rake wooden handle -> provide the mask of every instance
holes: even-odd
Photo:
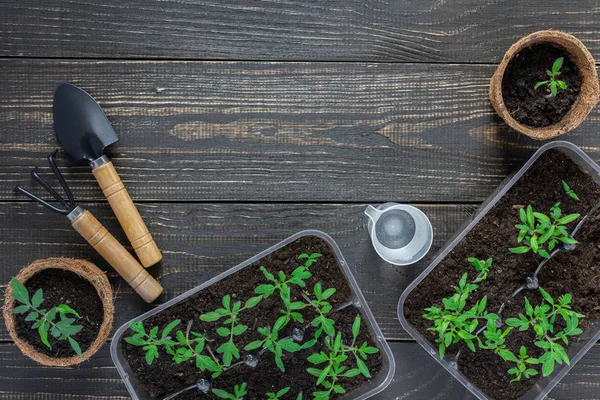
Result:
[[[69,216],[72,221],[72,225],[75,229],[131,286],[145,301],[149,303],[155,300],[163,291],[162,287],[112,235],[107,230],[90,212],[77,207]]]
[[[162,259],[162,255],[140,215],[125,187],[112,163],[105,158],[106,162],[92,169],[92,171],[111,207],[127,236],[142,265],[147,268],[157,263]]]

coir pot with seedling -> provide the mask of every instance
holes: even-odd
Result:
[[[492,197],[485,201],[471,221],[457,234],[428,267],[405,291],[400,300],[398,310],[402,325],[431,355],[479,399],[524,400],[539,400],[545,397],[578,360],[600,339],[600,295],[595,277],[600,277],[600,266],[597,261],[600,257],[600,168],[576,146],[568,142],[555,141],[544,146],[514,175],[508,178]]]
[[[496,112],[511,128],[534,139],[545,140],[568,132],[580,125],[597,102],[600,93],[594,59],[586,48],[576,37],[560,31],[546,30],[533,33],[521,39],[509,48],[491,80],[489,94],[491,102]]]
[[[97,352],[107,339],[112,327],[114,308],[111,287],[105,273],[88,261],[64,258],[49,258],[35,261],[21,270],[7,285],[3,313],[6,327],[14,342],[24,354],[38,363],[50,366],[67,366],[81,363]]]

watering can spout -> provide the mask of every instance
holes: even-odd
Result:
[[[381,213],[381,211],[370,205],[365,209],[365,214],[370,218],[373,223],[375,223],[379,217]]]

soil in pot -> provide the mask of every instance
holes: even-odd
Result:
[[[502,84],[502,93],[504,104],[513,118],[524,125],[534,128],[546,127],[559,122],[569,111],[579,96],[582,80],[582,76],[578,68],[570,59],[567,52],[563,49],[553,44],[547,43],[541,43],[526,48],[517,53],[509,63],[504,73]],[[556,78],[566,83],[567,89],[559,89],[556,96],[552,96],[548,85],[543,85],[534,90],[537,82],[550,80],[546,70],[551,70],[554,61],[560,57],[564,58],[560,75]]]
[[[342,333],[343,342],[349,344],[352,340],[352,325],[359,312],[350,302],[352,294],[332,249],[322,238],[307,236],[297,240],[205,289],[145,320],[144,325],[147,330],[157,325],[161,330],[174,319],[182,319],[183,330],[190,320],[192,330],[206,335],[213,341],[210,345],[214,350],[224,341],[214,333],[222,322],[203,322],[198,318],[201,314],[221,308],[223,295],[230,294],[233,301],[245,300],[256,295],[253,289],[267,281],[259,268],[263,266],[274,272],[283,271],[287,276],[303,262],[297,256],[303,253],[319,253],[323,254],[309,270],[314,275],[306,280],[307,288],[313,288],[316,283],[322,283],[323,289],[334,287],[338,290],[329,300],[334,310],[327,316],[335,321],[335,330]],[[214,380],[208,371],[203,372],[196,368],[193,360],[179,364],[174,363],[171,356],[161,350],[159,357],[150,366],[146,363],[143,349],[128,343],[123,339],[123,353],[136,379],[144,390],[155,398],[163,398],[195,383],[200,379],[206,379],[212,382],[213,388],[224,389],[232,394],[234,385],[247,383],[247,399],[265,399],[267,392],[275,392],[286,387],[292,387],[284,398],[294,398],[302,391],[305,399],[311,399],[313,392],[324,389],[316,386],[316,377],[307,373],[306,368],[317,367],[306,360],[309,356],[323,349],[324,334],[314,347],[295,353],[283,353],[284,373],[276,366],[273,354],[267,351],[260,356],[257,366],[253,368],[243,364],[225,371]],[[258,327],[271,327],[280,315],[281,301],[276,294],[263,300],[255,307],[239,314],[240,322],[249,328],[236,342],[240,349],[249,343],[262,338],[256,331]],[[306,324],[290,322],[279,336],[291,335],[293,329],[305,327],[317,315],[313,309],[305,308],[302,312]],[[381,370],[383,358],[380,351],[368,357],[366,364],[373,378]],[[345,378],[340,382],[347,393],[370,380],[361,375]],[[361,344],[366,341],[371,347],[375,345],[363,320],[357,343]],[[191,390],[176,396],[177,400],[198,398],[199,390]],[[299,287],[291,285],[291,301],[304,301]],[[301,343],[310,340],[314,334],[314,328],[307,328]],[[210,392],[204,398],[215,399],[219,398]],[[129,329],[122,338],[130,337],[134,333]],[[241,350],[242,359],[247,351]],[[331,398],[338,397],[334,393]]]
[[[42,307],[48,310],[61,304],[67,304],[79,313],[82,318],[78,319],[74,324],[82,326],[82,330],[73,336],[80,346],[84,353],[96,339],[100,328],[104,320],[103,304],[97,293],[96,288],[87,280],[72,272],[57,268],[50,268],[42,270],[34,275],[24,283],[31,297],[38,289],[42,289],[44,300]],[[29,343],[39,352],[52,357],[59,358],[70,357],[76,354],[67,340],[60,341],[49,335],[49,339],[52,349],[43,344],[37,330],[32,328],[33,321],[25,321],[27,314],[15,315],[15,326],[18,336]]]
[[[469,297],[467,308],[472,306],[485,295],[489,296],[487,310],[495,313],[504,302],[503,320],[523,313],[525,295],[535,306],[543,300],[538,290],[525,290],[511,299],[512,292],[520,286],[526,276],[532,276],[542,258],[532,253],[514,254],[509,252],[507,248],[516,246],[517,229],[513,226],[519,222],[519,209],[529,204],[537,211],[547,213],[550,207],[559,201],[563,214],[580,213],[583,217],[600,199],[600,189],[591,177],[563,153],[557,150],[546,151],[507,193],[446,257],[407,297],[404,307],[405,318],[437,349],[436,334],[426,329],[432,326],[431,321],[423,318],[424,309],[433,305],[441,306],[441,299],[451,296],[463,273],[467,272],[471,281],[477,276],[477,272],[466,259],[473,256],[482,259],[493,258],[493,264],[487,279],[479,284],[479,289]],[[538,276],[540,285],[556,297],[565,293],[573,294],[572,309],[587,316],[579,322],[582,330],[590,329],[591,322],[599,319],[600,282],[592,283],[600,278],[600,225],[595,221],[600,219],[600,215],[593,215],[574,236],[580,242],[573,251],[559,253],[548,261]],[[465,345],[459,343],[448,348],[448,354],[460,353],[458,360],[458,368],[469,380],[491,399],[518,399],[534,385],[541,375],[511,384],[507,370],[514,366],[488,351],[479,350],[473,354]],[[523,332],[513,329],[507,340],[507,347],[517,355],[521,345],[525,345],[529,355],[540,356],[540,349],[534,345],[534,337],[530,331]],[[566,181],[579,196],[580,201],[573,200],[563,189],[562,180]],[[573,222],[567,227],[570,232],[577,222]],[[577,337],[571,337],[570,344],[577,343]]]

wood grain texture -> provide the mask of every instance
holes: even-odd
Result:
[[[52,127],[51,106],[53,90],[59,82],[67,80],[82,86],[100,101],[121,139],[107,151],[134,201],[323,201],[380,202],[392,200],[403,202],[475,202],[484,200],[506,175],[521,165],[540,144],[509,131],[492,111],[486,92],[493,67],[472,65],[277,63],[62,61],[0,60],[0,188],[0,200],[14,200],[18,196],[11,191],[15,184],[28,179],[27,174],[33,166],[45,166],[45,156],[58,146]],[[582,146],[596,160],[600,160],[599,112],[597,107],[578,129],[564,138]],[[80,200],[104,198],[87,165],[66,169],[67,178]]]
[[[0,55],[22,57],[167,58],[248,60],[367,61],[468,62],[498,62],[508,47],[519,38],[536,30],[552,28],[564,30],[579,37],[597,57],[600,53],[600,46],[596,33],[600,28],[600,10],[595,0],[579,0],[576,5],[561,0],[529,1],[509,0],[399,1],[328,0],[226,1],[124,0],[114,1],[65,0],[43,3],[33,0],[0,0]]]
[[[124,400],[130,398],[110,357],[108,344],[87,362],[75,368],[50,368],[38,365],[21,355],[15,345],[8,343],[0,343],[0,399],[5,400]],[[390,344],[397,364],[397,370],[393,381],[385,391],[373,397],[374,400],[475,400],[465,388],[446,371],[415,342],[395,342]],[[600,361],[600,344],[594,346],[550,394],[547,400],[597,400],[600,389],[598,365]]]
[[[352,270],[386,337],[390,339],[407,339],[408,335],[401,328],[396,311],[398,299],[403,290],[425,267],[431,257],[474,211],[474,205],[420,205],[421,209],[428,215],[434,228],[434,244],[428,257],[417,264],[407,267],[394,267],[378,258],[371,244],[367,229],[367,218],[363,213],[366,205],[280,204],[140,204],[139,209],[164,254],[162,262],[147,270],[159,280],[165,290],[157,305],[190,289],[247,259],[299,231],[306,229],[319,229],[329,234],[336,240]],[[115,330],[126,321],[152,308],[144,302],[70,226],[66,218],[50,213],[33,203],[4,203],[0,209],[0,252],[3,256],[3,266],[0,270],[0,285],[5,286],[20,268],[39,258],[54,257],[68,257],[89,259],[108,273],[116,296],[115,305],[116,312],[113,326]],[[127,239],[107,203],[85,205],[123,245]],[[0,324],[0,340],[9,340],[5,327]]]

